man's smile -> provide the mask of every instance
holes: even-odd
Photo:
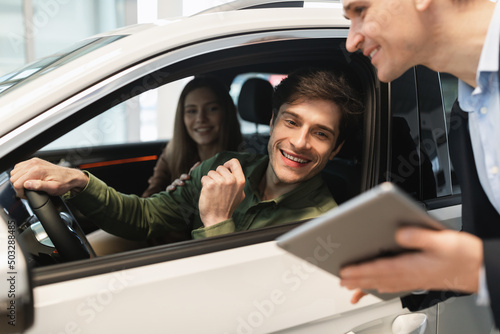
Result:
[[[290,153],[285,152],[284,150],[280,150],[283,157],[293,162],[300,164],[306,164],[310,162],[312,161],[296,155],[294,155]]]

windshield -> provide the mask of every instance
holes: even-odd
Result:
[[[66,49],[47,57],[41,59],[27,65],[13,72],[7,74],[0,77],[0,96],[4,94],[15,87],[18,87],[34,79],[59,67],[94,50],[95,50],[111,43],[123,37],[123,35],[118,35],[84,40],[77,43]]]

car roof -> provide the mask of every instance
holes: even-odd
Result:
[[[136,25],[93,36],[91,39],[121,36],[114,42],[89,52],[17,88],[8,90],[0,95],[0,136],[3,136],[11,130],[32,119],[58,102],[65,100],[91,85],[141,61],[179,47],[227,36],[276,30],[324,28],[349,28],[349,22],[344,18],[340,9],[294,8],[275,8],[271,9],[254,9],[203,14],[187,17],[158,20],[152,23]]]
[[[268,8],[280,8],[303,7],[315,6],[320,7],[341,8],[342,5],[341,0],[242,0],[226,1],[220,0],[220,4],[196,13],[195,15],[210,13],[245,9]]]

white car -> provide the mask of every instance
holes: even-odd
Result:
[[[456,94],[456,79],[419,67],[410,70],[401,78],[389,84],[379,82],[369,60],[360,54],[350,54],[344,49],[350,23],[343,16],[340,4],[329,8],[288,8],[278,8],[295,2],[275,2],[272,9],[261,1],[239,1],[191,17],[160,20],[152,24],[138,25],[89,38],[68,49],[0,78],[0,222],[0,333],[124,333],[418,333],[491,333],[493,326],[489,309],[475,306],[474,296],[453,298],[416,314],[403,309],[399,299],[383,301],[369,294],[357,305],[350,304],[351,292],[339,286],[339,279],[289,254],[277,246],[274,239],[302,223],[297,222],[196,241],[192,240],[146,248],[99,257],[64,259],[63,248],[56,249],[53,245],[68,242],[69,251],[85,242],[84,234],[96,227],[75,212],[80,227],[62,201],[55,199],[56,207],[65,212],[47,220],[57,226],[44,228],[26,201],[16,198],[9,180],[9,172],[17,162],[36,156],[50,161],[88,170],[122,192],[140,194],[145,188],[156,159],[165,144],[164,140],[140,142],[127,136],[152,107],[145,97],[176,101],[179,83],[197,74],[214,74],[230,86],[237,102],[244,81],[255,76],[271,81],[301,67],[311,66],[332,68],[346,73],[363,93],[367,106],[362,132],[352,136],[339,155],[322,173],[339,204],[385,180],[396,183],[439,219],[460,229],[460,192],[448,159],[447,117]],[[265,133],[247,125],[245,137],[250,153],[262,150],[259,140],[266,140]],[[176,108],[164,109],[165,119],[171,120]],[[260,92],[253,91],[250,98],[258,100]]]

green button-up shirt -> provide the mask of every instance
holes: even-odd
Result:
[[[261,201],[258,187],[268,165],[268,156],[230,152],[223,152],[205,161],[191,173],[191,179],[185,182],[185,186],[179,187],[174,191],[158,193],[148,198],[142,198],[135,195],[126,195],[118,192],[89,173],[89,182],[84,190],[75,196],[67,199],[85,215],[91,218],[105,231],[132,240],[142,240],[163,235],[170,231],[191,231],[192,237],[196,239],[218,235],[314,218],[337,206],[328,189],[324,184],[321,176],[317,175],[309,180],[302,183],[290,192],[271,200]],[[235,211],[232,218],[206,228],[201,221],[198,209],[199,198],[202,186],[201,179],[203,175],[223,164],[232,158],[238,158],[246,177],[245,198]]]

